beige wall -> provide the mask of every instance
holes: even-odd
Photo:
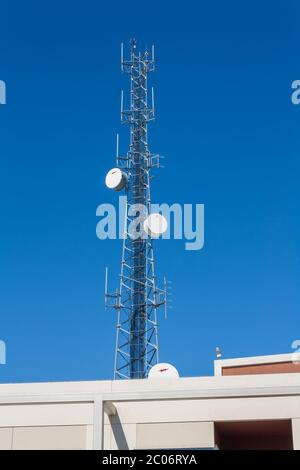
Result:
[[[0,428],[0,450],[62,450],[66,449],[73,450],[84,450],[87,446],[87,426],[28,426],[24,427]]]
[[[175,423],[153,423],[137,424],[136,449],[170,449],[175,448],[179,449],[190,448],[213,448],[215,444],[214,439],[214,422],[179,422]]]
[[[12,438],[13,428],[9,428],[3,427],[4,428],[0,428],[0,450],[8,450],[12,449]]]
[[[292,420],[293,441],[293,446],[294,450],[300,450],[300,418],[297,418]]]

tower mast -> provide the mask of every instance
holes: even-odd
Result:
[[[126,209],[125,231],[123,241],[122,259],[119,291],[112,295],[106,295],[106,299],[113,298],[113,306],[118,312],[114,375],[115,379],[127,378],[136,379],[147,377],[150,368],[158,362],[158,347],[157,310],[160,305],[165,304],[165,289],[158,289],[156,285],[154,267],[153,242],[150,235],[144,232],[142,221],[137,228],[138,235],[131,232],[131,227],[136,227],[137,215],[141,221],[151,212],[150,185],[150,172],[153,167],[159,167],[159,156],[150,153],[148,146],[148,123],[154,119],[154,98],[152,89],[152,106],[148,107],[148,85],[147,81],[149,72],[154,71],[154,48],[150,60],[148,51],[138,53],[136,41],[131,39],[129,60],[123,60],[123,45],[121,49],[121,65],[122,71],[127,72],[130,78],[130,106],[127,110],[123,108],[123,92],[121,102],[121,123],[130,125],[130,145],[126,157],[120,157],[117,149],[117,168],[121,170],[126,180],[125,190],[127,198]]]

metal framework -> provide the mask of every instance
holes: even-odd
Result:
[[[142,224],[143,218],[151,212],[150,185],[150,172],[153,167],[160,167],[160,155],[152,154],[148,148],[148,137],[147,124],[154,119],[154,95],[152,87],[152,106],[148,107],[148,86],[147,81],[148,73],[154,70],[154,47],[150,59],[148,51],[138,53],[135,40],[131,40],[130,57],[128,61],[123,59],[123,44],[121,48],[121,70],[129,74],[130,80],[130,104],[129,109],[123,109],[123,91],[121,97],[121,123],[130,125],[130,147],[125,157],[119,157],[117,138],[117,167],[127,174],[126,194],[127,198],[125,220],[125,231],[123,241],[122,260],[119,290],[112,294],[107,294],[107,275],[106,279],[106,306],[117,309],[117,329],[114,374],[114,379],[138,379],[147,377],[150,368],[158,362],[158,346],[157,313],[158,307],[166,303],[166,286],[162,290],[156,286],[153,249],[153,240],[143,231]],[[130,227],[136,227],[140,236],[133,236]],[[138,216],[141,222],[136,226]]]

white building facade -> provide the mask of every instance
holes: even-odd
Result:
[[[292,361],[292,354],[215,361],[215,375],[210,377],[116,381],[4,384],[0,384],[0,449],[104,449],[108,450],[147,449],[300,449],[300,366]]]

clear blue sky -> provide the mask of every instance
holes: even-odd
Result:
[[[0,192],[1,217],[0,248],[0,337],[7,344],[7,365],[0,367],[0,382],[105,379],[112,378],[116,320],[114,312],[104,312],[104,266],[110,266],[111,287],[116,285],[121,260],[121,243],[117,241],[99,241],[96,237],[96,207],[103,202],[116,202],[116,197],[104,188],[105,172],[114,165],[115,136],[121,129],[121,151],[127,151],[127,130],[119,124],[120,90],[129,84],[119,69],[119,44],[135,36],[141,46],[156,44],[157,71],[151,78],[156,90],[157,121],[150,128],[151,149],[165,156],[165,167],[153,182],[153,202],[205,203],[205,248],[199,252],[185,251],[183,241],[157,241],[156,246],[156,270],[160,276],[166,275],[173,283],[173,308],[167,321],[160,315],[159,334],[161,360],[174,363],[183,376],[212,374],[215,345],[221,346],[224,357],[291,352],[291,341],[300,337],[300,225],[299,204],[300,144],[299,140],[300,108],[291,104],[290,82],[300,78],[299,45],[299,1],[157,1],[73,1],[3,0],[1,4],[0,55],[0,78],[7,82],[7,105],[0,107]]]

